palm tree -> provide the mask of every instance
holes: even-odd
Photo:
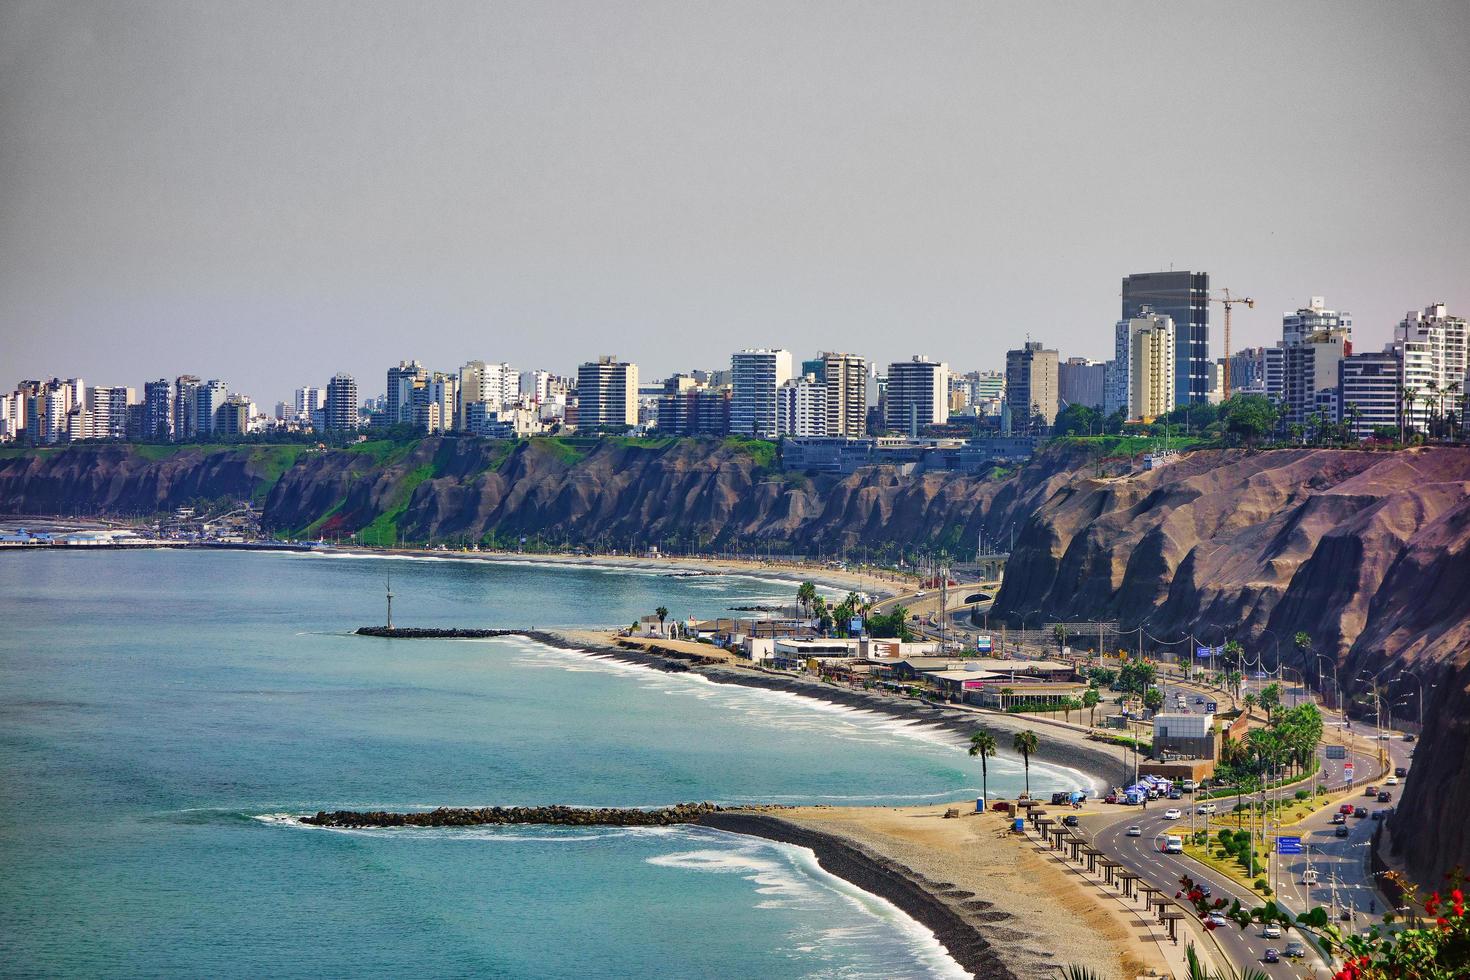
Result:
[[[1249,717],[1251,714],[1257,701],[1257,696],[1253,693],[1247,693],[1243,699],[1245,704],[1247,717]]]
[[[1440,393],[1440,387],[1436,380],[1431,379],[1425,383],[1425,393],[1424,398],[1428,416],[1428,434],[1431,438],[1434,435],[1439,414],[1436,408]]]
[[[814,602],[817,597],[816,585],[808,580],[800,584],[796,594],[798,605],[809,612],[812,608]]]
[[[1084,693],[1082,699],[1083,706],[1089,708],[1091,712],[1090,725],[1095,726],[1095,714],[1097,705],[1100,703],[1100,693],[1096,687],[1089,687]]]
[[[664,635],[664,623],[669,611],[666,607],[660,606],[655,609],[655,614],[659,621],[660,636]]]
[[[980,729],[971,735],[969,754],[980,758],[982,766],[982,799],[988,800],[988,769],[987,758],[997,756],[998,745],[994,735],[985,729]]]
[[[1035,732],[1028,729],[1015,733],[1013,740],[1013,747],[1022,754],[1025,777],[1025,788],[1028,799],[1030,797],[1029,786],[1029,759],[1031,754],[1037,751],[1039,744],[1039,740]]]

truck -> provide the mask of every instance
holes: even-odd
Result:
[[[1173,854],[1183,854],[1183,841],[1181,837],[1176,835],[1166,835],[1164,841],[1163,849],[1164,853]]]

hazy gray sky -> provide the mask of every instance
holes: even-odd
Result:
[[[409,356],[446,371],[473,357],[562,371],[603,351],[638,361],[644,376],[727,362],[736,346],[853,350],[884,361],[923,351],[960,369],[996,367],[1026,332],[1068,354],[1107,356],[1124,273],[1190,267],[1260,303],[1237,320],[1237,346],[1277,340],[1281,313],[1318,294],[1355,315],[1358,344],[1379,347],[1405,310],[1439,300],[1470,313],[1470,3],[1305,3],[681,2],[5,2],[0,8],[0,381],[78,373],[92,383],[132,384],[185,372],[222,378],[265,404],[347,369],[367,394],[382,390],[385,367]]]

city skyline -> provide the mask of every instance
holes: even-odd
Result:
[[[407,5],[378,5],[347,22],[301,8],[13,5],[0,14],[0,186],[6,187],[0,250],[0,327],[10,376],[37,377],[68,369],[106,381],[215,371],[268,404],[291,390],[275,381],[283,355],[319,385],[339,369],[364,379],[404,356],[446,366],[481,356],[565,372],[601,348],[627,352],[650,378],[723,361],[732,345],[856,351],[881,364],[927,350],[955,365],[996,368],[1024,330],[1067,355],[1107,358],[1123,273],[1195,268],[1258,305],[1235,316],[1235,348],[1272,343],[1278,316],[1324,294],[1354,313],[1364,343],[1383,343],[1405,311],[1436,302],[1470,309],[1470,203],[1460,165],[1470,145],[1465,69],[1456,52],[1470,13],[1457,3],[1402,10],[1344,4],[1330,20],[1294,8],[1076,10],[1065,25],[1018,8],[877,10],[853,17],[839,4],[784,11],[774,38],[757,5],[733,8],[711,23],[649,5],[636,23],[609,11],[444,5],[447,15],[422,24]],[[1149,52],[1147,72],[1116,55],[1132,46]],[[1210,357],[1222,353],[1213,309]]]

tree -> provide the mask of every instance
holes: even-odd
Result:
[[[1065,647],[1067,636],[1067,631],[1064,625],[1060,624],[1056,624],[1053,628],[1053,634],[1058,644],[1059,651]]]
[[[1078,404],[1071,403],[1057,413],[1053,427],[1054,437],[1075,436],[1089,436],[1102,431],[1103,420],[1099,412],[1092,408]]]
[[[665,606],[660,606],[655,609],[655,614],[659,621],[660,635],[664,635],[664,623],[669,611]]]
[[[997,756],[998,747],[996,738],[987,730],[982,728],[973,733],[970,740],[969,754],[973,757],[979,756],[982,766],[982,799],[988,800],[988,769],[987,758]]]
[[[1028,729],[1015,733],[1013,740],[1013,747],[1022,754],[1025,777],[1025,788],[1027,797],[1030,798],[1029,783],[1029,759],[1031,754],[1037,751],[1039,744],[1039,740],[1035,732]]]
[[[1232,670],[1227,674],[1226,679],[1227,684],[1232,692],[1234,697],[1239,698],[1244,676],[1242,672],[1238,670]]]
[[[1258,699],[1254,693],[1247,693],[1243,699],[1245,706],[1247,716],[1249,717]]]
[[[1157,714],[1164,704],[1164,694],[1159,688],[1155,687],[1148,688],[1143,697],[1145,707],[1153,713]]]
[[[809,612],[811,611],[818,596],[815,584],[809,581],[804,581],[799,586],[797,592],[797,601],[799,606]]]
[[[1221,407],[1220,414],[1226,432],[1247,445],[1252,445],[1275,429],[1279,413],[1277,408],[1265,395],[1249,394],[1236,394]]]
[[[1101,699],[1100,694],[1097,688],[1090,686],[1084,693],[1082,697],[1082,704],[1091,711],[1090,725],[1095,726],[1095,718],[1096,708]]]
[[[1272,718],[1282,703],[1282,688],[1280,683],[1273,683],[1265,687],[1260,693],[1259,702],[1267,713],[1268,720]]]
[[[1070,714],[1072,710],[1078,710],[1082,707],[1082,703],[1078,699],[1069,696],[1063,698],[1061,702],[1061,706],[1064,712],[1064,719],[1068,724],[1070,721]]]

